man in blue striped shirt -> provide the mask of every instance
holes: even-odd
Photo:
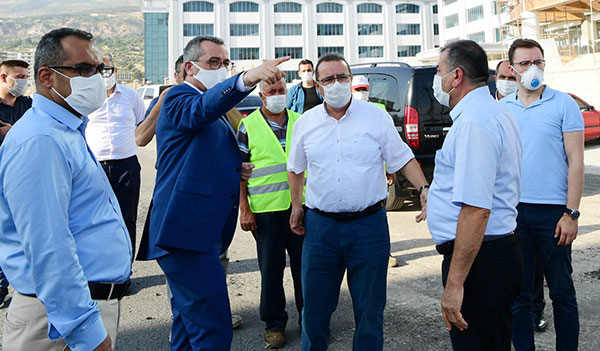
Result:
[[[0,264],[16,291],[4,322],[2,346],[4,350],[65,350],[67,345],[73,351],[99,350],[106,351],[114,349],[119,315],[119,301],[126,291],[131,271],[131,242],[115,196],[101,167],[86,144],[84,133],[88,114],[101,106],[107,95],[101,75],[103,69],[98,53],[91,45],[92,34],[78,30],[62,27],[43,36],[36,50],[34,67],[37,92],[33,99],[33,106],[11,130],[0,149]]]

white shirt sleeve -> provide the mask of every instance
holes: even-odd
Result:
[[[241,73],[236,81],[236,87],[239,91],[243,92],[247,92],[252,90],[256,87],[254,86],[249,87],[245,86],[243,78],[245,76],[246,72]]]
[[[401,138],[390,116],[382,111],[382,113],[377,116],[380,121],[382,138],[381,136],[381,150],[382,156],[387,166],[387,173],[395,173],[407,164],[412,159],[415,157],[411,149]]]
[[[307,158],[304,147],[303,136],[304,133],[302,129],[302,115],[295,123],[292,135],[292,140],[291,145],[287,146],[290,150],[289,156],[287,164],[287,168],[289,172],[293,172],[297,174],[304,172],[307,168]]]
[[[138,125],[145,120],[145,106],[143,101],[141,97],[134,91],[131,95],[133,100],[132,102],[134,115],[135,115],[136,126]]]

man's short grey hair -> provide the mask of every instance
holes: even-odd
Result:
[[[261,91],[261,94],[264,90],[264,88],[265,82],[261,80],[258,85],[260,93]],[[287,84],[286,86],[285,78],[283,77],[279,80],[282,81],[284,83],[284,87],[285,85],[287,90]],[[269,85],[273,85],[275,84],[271,84]]]
[[[62,65],[68,58],[68,56],[61,44],[62,39],[68,36],[74,36],[81,39],[86,40],[91,42],[93,38],[92,34],[82,30],[70,28],[61,28],[50,31],[43,36],[38,44],[35,52],[34,67],[34,78],[37,85],[38,79],[38,72],[41,67],[46,67],[54,65]]]
[[[183,57],[185,62],[190,61],[195,61],[199,59],[204,53],[200,46],[203,41],[209,41],[219,45],[224,45],[224,41],[220,38],[213,36],[197,36],[190,40],[184,49]]]

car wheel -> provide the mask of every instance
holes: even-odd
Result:
[[[405,198],[396,196],[395,187],[395,185],[393,185],[388,187],[388,196],[386,202],[386,210],[391,211],[393,211],[401,209],[405,202]]]

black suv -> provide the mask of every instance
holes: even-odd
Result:
[[[406,63],[396,62],[383,62],[351,65],[353,75],[366,75],[370,85],[369,101],[383,104],[388,112],[393,118],[396,128],[404,141],[410,146],[418,161],[428,182],[432,181],[433,176],[435,152],[442,147],[445,136],[452,124],[449,114],[450,108],[441,105],[434,97],[432,87],[433,77],[436,73],[436,66],[418,66],[412,67]],[[415,196],[419,192],[397,171],[394,189],[390,189],[386,206],[388,210],[396,210],[402,207],[406,199]],[[490,78],[488,82],[491,91],[495,94],[494,72],[490,70]]]

